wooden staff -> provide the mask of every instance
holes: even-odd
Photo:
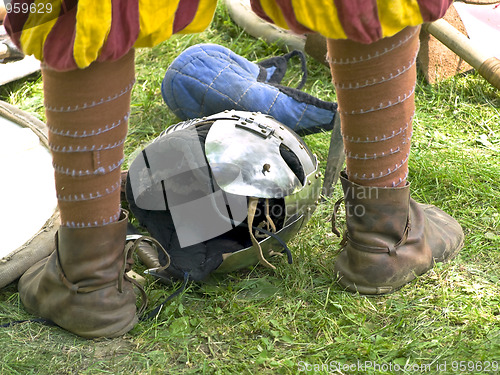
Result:
[[[457,30],[442,18],[434,22],[424,24],[423,28],[469,64],[478,71],[480,75],[486,79],[491,84],[498,89],[500,89],[500,60],[487,52],[480,49],[468,38]]]

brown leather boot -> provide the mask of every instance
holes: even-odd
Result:
[[[409,186],[394,188],[385,188],[362,186],[349,181],[346,174],[342,171],[341,178],[345,198],[347,230],[342,243],[343,248],[336,261],[335,272],[341,285],[351,291],[363,294],[383,294],[393,292],[418,276],[423,274],[432,268],[435,262],[442,262],[452,259],[463,246],[464,235],[459,223],[447,214],[434,206],[419,204],[410,198]]]
[[[56,251],[30,268],[21,278],[18,285],[21,301],[30,313],[49,319],[61,327],[85,338],[106,337],[117,337],[129,331],[137,323],[136,308],[136,296],[129,278],[125,274],[131,262],[130,256],[126,254],[125,245],[128,213],[124,210],[119,221],[105,226],[84,228],[60,227],[56,237]]]

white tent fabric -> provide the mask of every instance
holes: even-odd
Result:
[[[40,62],[32,56],[25,56],[23,59],[11,62],[5,62],[2,60],[0,60],[0,86],[5,84],[19,79],[36,72],[40,70]],[[7,37],[5,29],[2,24],[0,27],[0,39]]]
[[[2,213],[0,217],[0,288],[13,281],[35,262],[49,254],[54,248],[53,236],[58,226],[57,221],[57,203],[51,157],[47,147],[46,129],[44,124],[32,116],[4,102],[0,102],[0,169],[1,173],[0,196],[2,200]]]
[[[465,27],[470,40],[482,50],[486,51],[490,51],[490,55],[500,59],[500,8],[499,4],[490,4],[484,5],[461,3],[463,2],[454,2],[454,6],[460,16]]]

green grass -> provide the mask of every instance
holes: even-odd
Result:
[[[295,264],[276,260],[277,270],[273,271],[260,267],[216,277],[201,285],[191,285],[185,293],[165,306],[156,320],[139,323],[131,332],[118,339],[85,340],[59,328],[30,323],[0,329],[0,374],[84,374],[107,373],[168,374],[194,373],[221,374],[294,374],[307,369],[340,374],[393,374],[395,366],[422,366],[419,371],[404,370],[398,373],[496,373],[500,371],[478,371],[477,364],[500,360],[500,95],[477,74],[453,77],[432,87],[419,76],[416,92],[417,109],[410,169],[412,196],[419,201],[435,204],[453,215],[462,225],[466,235],[465,246],[453,262],[440,265],[395,293],[384,297],[369,298],[344,292],[333,280],[333,269],[339,241],[330,231],[333,202],[342,195],[338,185],[333,197],[321,203],[305,230],[290,243]],[[126,147],[127,155],[156,136],[166,127],[178,121],[163,103],[160,92],[161,80],[170,62],[189,45],[205,42],[221,44],[252,61],[281,54],[280,47],[253,40],[231,22],[224,8],[220,6],[212,26],[203,34],[176,37],[152,49],[136,51],[137,83],[133,92],[129,137]],[[41,81],[37,74],[24,80],[0,88],[0,97],[44,119]],[[327,68],[308,59],[309,77],[305,90],[325,100],[336,100]],[[15,282],[0,290],[0,323],[30,318],[20,303]],[[316,134],[304,138],[318,156],[324,170],[329,142],[329,134]],[[165,287],[148,278],[147,290],[151,309],[179,286]],[[300,68],[295,65],[286,79],[293,86],[300,80]],[[358,372],[356,365],[366,361],[379,365]]]

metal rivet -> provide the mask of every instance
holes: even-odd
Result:
[[[311,185],[312,184],[311,180],[309,180],[307,181],[308,185]]]

